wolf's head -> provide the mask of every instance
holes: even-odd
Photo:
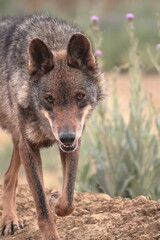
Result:
[[[70,39],[68,43],[67,49],[55,50],[50,49],[44,42],[37,38],[32,40],[29,46],[29,71],[31,79],[34,83],[33,85],[35,101],[41,113],[49,123],[52,130],[52,132],[60,147],[65,152],[70,152],[75,150],[82,133],[86,120],[96,105],[103,95],[103,88],[102,79],[98,70],[96,60],[92,51],[91,44],[87,37],[80,33],[75,33]]]

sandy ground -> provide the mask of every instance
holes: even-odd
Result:
[[[61,237],[61,240],[125,240],[160,240],[160,202],[152,201],[142,195],[134,199],[111,198],[107,195],[94,193],[76,193],[75,196],[76,204],[76,208],[73,214],[67,217],[61,218],[57,218],[57,222],[59,233]],[[25,221],[25,228],[17,234],[10,237],[1,237],[2,240],[39,240],[41,239],[37,225],[35,207],[27,185],[20,185],[17,198],[18,215]],[[2,206],[0,202],[0,218],[2,213]],[[0,186],[0,200],[2,195],[2,189]],[[47,191],[49,196],[50,192],[51,191]]]

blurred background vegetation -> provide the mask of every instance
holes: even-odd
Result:
[[[131,1],[123,0],[0,0],[0,15],[3,16],[9,15],[16,16],[21,16],[29,13],[45,11],[49,12],[54,15],[59,16],[77,24],[81,27],[84,31],[88,29],[90,17],[93,15],[96,15],[100,17],[100,26],[103,33],[103,40],[102,45],[104,66],[105,70],[110,70],[113,66],[117,65],[121,65],[126,63],[127,57],[127,53],[126,49],[129,47],[129,43],[125,27],[125,20],[124,15],[128,12],[134,12],[136,18],[135,23],[136,27],[136,31],[139,39],[139,44],[141,51],[141,63],[145,71],[149,72],[154,71],[153,67],[147,56],[146,48],[146,44],[150,44],[154,50],[156,45],[159,40],[157,32],[156,19],[156,15],[160,7],[160,0],[129,0]]]
[[[159,108],[160,104],[160,98],[159,94],[160,84],[159,74],[160,64],[160,49],[156,48],[160,41],[160,23],[159,19],[160,9],[160,0],[154,0],[86,0],[0,0],[0,16],[20,16],[37,12],[48,12],[53,15],[63,18],[80,26],[91,38],[97,51],[99,48],[102,52],[102,56],[98,56],[99,63],[104,73],[108,90],[108,99],[103,102],[97,109],[88,123],[83,137],[78,176],[76,187],[77,191],[95,191],[104,192],[112,196],[133,197],[143,194],[155,199],[160,199],[160,112]],[[42,150],[43,163],[45,171],[44,176],[47,187],[59,187],[61,183],[61,169],[58,151],[55,145],[53,148]],[[2,176],[10,161],[12,146],[10,139],[5,133],[0,132],[0,179],[2,182]],[[127,21],[125,15],[129,12],[134,13],[135,17],[134,21]],[[94,27],[90,19],[93,15],[98,16],[100,20]],[[25,182],[25,178],[22,170],[20,174],[21,182]],[[96,41],[94,36],[98,36]]]

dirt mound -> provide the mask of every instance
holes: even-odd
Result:
[[[136,198],[132,200],[119,198],[111,198],[108,196],[103,194],[89,193],[75,193],[76,209],[72,215],[64,218],[57,218],[58,229],[62,240],[128,240],[160,240],[160,203],[158,202],[148,200],[146,197],[142,196]],[[14,236],[8,237],[3,237],[0,239],[11,240],[41,240],[40,235],[38,230],[35,207],[28,187],[29,186],[23,185],[18,188],[17,203],[18,213],[20,217],[24,219],[26,227]],[[2,205],[0,201],[0,217],[2,214]],[[2,199],[2,187],[0,187],[0,199]],[[48,196],[51,191],[47,191]]]

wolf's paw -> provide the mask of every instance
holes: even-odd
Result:
[[[56,221],[56,217],[55,214],[51,214],[49,217],[48,222],[45,221],[44,223],[44,220],[41,220],[39,223],[39,228],[41,232],[42,238],[42,240],[61,240],[57,231]]]
[[[55,214],[56,212],[57,216],[64,217],[69,215],[73,212],[75,208],[74,203],[71,204],[67,203],[69,202],[60,197],[57,201],[55,205]]]
[[[52,211],[52,212],[57,213],[55,214],[62,217],[70,215],[73,211],[75,207],[73,203],[71,204],[68,203],[68,201],[66,201],[66,199],[61,196],[60,196],[59,192],[53,191],[51,192],[51,196],[49,200],[49,204]]]
[[[24,224],[23,221],[17,219],[17,217],[9,216],[10,215],[5,215],[2,219],[1,223],[0,224],[0,236],[3,236],[12,235],[18,231],[19,230],[24,228]]]

